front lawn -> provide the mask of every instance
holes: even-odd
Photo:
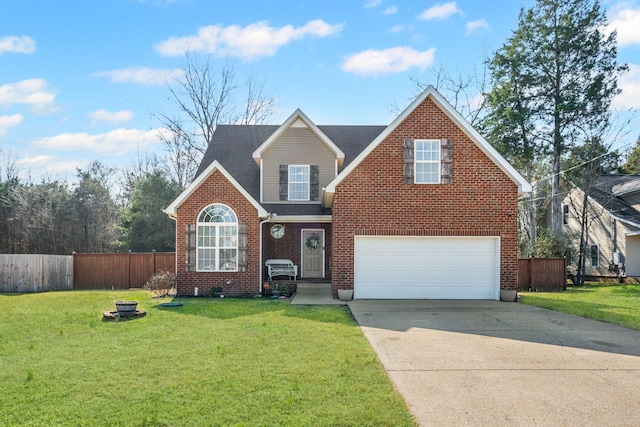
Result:
[[[588,283],[581,287],[569,287],[566,291],[557,293],[543,292],[518,292],[522,303],[563,312],[622,326],[634,329],[640,330],[640,285],[634,284],[616,284]]]
[[[285,300],[255,299],[183,299],[183,307],[164,308],[144,291],[74,291],[23,295],[0,295],[0,382],[2,389],[0,425],[141,426],[266,426],[313,425],[350,426],[354,425],[407,426],[414,425],[403,400],[395,390],[367,341],[346,307],[293,307]],[[148,311],[145,318],[116,322],[102,322],[102,310],[115,310],[114,302],[120,299],[139,300],[138,308]]]

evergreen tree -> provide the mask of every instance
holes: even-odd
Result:
[[[175,222],[168,217],[162,210],[172,202],[180,193],[180,187],[167,179],[164,173],[158,170],[145,173],[137,178],[133,184],[128,207],[124,209],[123,214],[122,228],[124,241],[123,245],[124,249],[139,251],[148,251],[155,250],[160,251],[173,250],[175,246]]]
[[[636,145],[629,154],[629,155],[626,161],[620,168],[620,173],[627,174],[640,174],[640,135],[636,141]]]
[[[561,161],[575,145],[580,145],[591,138],[603,135],[609,123],[611,100],[619,93],[617,78],[627,67],[617,63],[616,32],[606,36],[602,31],[608,22],[598,0],[537,0],[535,7],[520,12],[518,27],[507,41],[495,54],[489,65],[492,76],[492,88],[487,98],[489,112],[483,126],[496,146],[510,159],[522,165],[520,170],[526,170],[526,165],[535,160],[535,153],[550,155],[552,167],[551,198],[551,218],[552,230],[557,233],[562,225],[559,194]]]

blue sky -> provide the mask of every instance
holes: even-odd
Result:
[[[410,81],[434,68],[466,73],[482,67],[483,58],[498,49],[516,27],[520,7],[531,8],[535,0],[453,1],[381,0],[220,1],[216,0],[0,0],[0,150],[13,156],[22,172],[37,180],[43,176],[69,178],[96,158],[113,167],[130,165],[138,151],[163,153],[157,135],[163,126],[157,118],[158,113],[173,115],[175,110],[162,83],[181,67],[181,53],[186,47],[200,55],[210,55],[216,67],[232,59],[239,73],[251,70],[263,78],[278,104],[272,123],[279,124],[299,107],[317,124],[388,124],[394,117],[390,104],[406,106],[416,89]],[[640,108],[640,1],[602,1],[611,22],[618,31],[620,61],[629,63],[631,71],[620,82],[624,92],[615,105]]]

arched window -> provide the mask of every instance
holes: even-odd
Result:
[[[232,209],[223,204],[212,204],[203,209],[198,216],[197,225],[197,271],[238,271],[238,223],[236,214]]]

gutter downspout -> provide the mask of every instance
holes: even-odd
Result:
[[[174,221],[176,225],[175,230],[175,259],[174,266],[176,275],[177,277],[178,267],[178,259],[177,255],[178,247],[178,235],[177,218],[177,214],[173,214],[167,213],[165,209],[161,211],[166,214],[170,219]],[[176,287],[176,291],[177,289],[177,280],[176,278],[176,283],[174,283]]]
[[[259,285],[259,289],[261,296],[263,291],[262,287],[263,285],[263,266],[262,268],[263,262],[263,234],[262,225],[270,221],[275,214],[268,213],[266,219],[260,222],[259,227],[259,247],[260,245],[259,254],[259,281],[260,279]]]

